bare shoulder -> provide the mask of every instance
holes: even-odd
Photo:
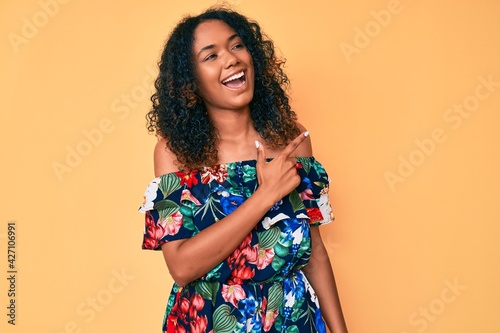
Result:
[[[176,157],[167,147],[167,143],[166,139],[160,137],[155,147],[154,152],[154,167],[155,177],[158,177],[164,174],[174,172],[179,170],[178,166],[176,162]]]
[[[313,155],[312,148],[311,136],[310,135],[296,148],[294,156],[299,157],[309,157]],[[296,123],[301,133],[303,133],[307,131],[307,129],[300,123],[298,122]]]

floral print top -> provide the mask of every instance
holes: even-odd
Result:
[[[214,332],[218,333],[239,332],[326,332],[315,293],[301,269],[309,262],[311,251],[310,227],[330,222],[334,219],[328,197],[329,179],[322,165],[313,157],[297,157],[296,167],[301,179],[300,185],[288,195],[274,205],[229,257],[200,278],[183,287],[174,283],[169,299],[163,323],[163,332]],[[258,186],[256,174],[256,160],[246,160],[193,170],[168,173],[152,180],[145,193],[145,203],[138,209],[146,215],[142,249],[159,250],[164,243],[175,240],[189,238],[227,216],[252,195]]]

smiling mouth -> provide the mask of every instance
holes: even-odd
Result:
[[[245,73],[242,71],[238,73],[237,73],[226,79],[221,82],[222,84],[231,89],[235,89],[239,88],[244,85],[246,81],[246,77]]]

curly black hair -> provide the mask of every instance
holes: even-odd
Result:
[[[273,42],[263,33],[257,23],[230,9],[218,7],[213,7],[197,16],[184,18],[172,31],[167,41],[159,62],[159,74],[155,82],[156,91],[151,98],[153,106],[146,116],[148,131],[165,138],[169,149],[176,155],[178,163],[187,168],[199,168],[203,166],[212,166],[218,163],[218,153],[216,149],[218,141],[218,133],[209,118],[196,81],[192,47],[194,40],[194,31],[200,23],[210,20],[221,20],[234,29],[241,38],[252,57],[255,75],[254,94],[250,104],[251,116],[256,130],[270,148],[284,147],[301,132],[296,123],[297,117],[295,112],[291,109],[286,91],[289,86],[289,80],[282,68],[284,61],[275,54]]]

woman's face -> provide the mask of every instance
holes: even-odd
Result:
[[[219,20],[210,20],[199,24],[194,33],[193,51],[196,75],[202,98],[208,111],[217,110],[240,110],[247,109],[249,104],[253,97],[254,87],[254,71],[252,57],[238,34],[227,24]]]

